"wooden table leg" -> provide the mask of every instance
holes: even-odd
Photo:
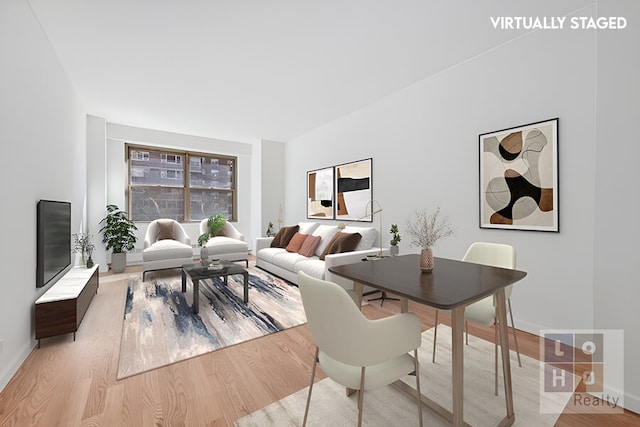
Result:
[[[499,327],[500,343],[502,358],[503,374],[505,390],[506,409],[507,413],[506,417],[501,425],[507,426],[512,425],[515,420],[513,401],[512,383],[510,361],[510,356],[508,332],[506,318],[506,300],[504,288],[501,288],[496,294],[496,305],[497,327]]]
[[[408,313],[408,299],[406,298],[400,298],[401,309],[401,313]]]
[[[363,285],[360,283],[354,281],[353,284],[353,288],[352,286],[353,291],[357,294],[358,298],[359,306],[363,305],[362,304],[363,294]]]
[[[183,293],[186,292],[186,273],[184,269],[183,268],[181,273],[182,283],[182,291]]]
[[[464,421],[463,392],[464,383],[463,374],[464,373],[463,358],[464,345],[463,340],[464,318],[464,307],[453,308],[451,313],[452,317],[452,415],[453,417],[452,422],[454,426],[462,426]]]

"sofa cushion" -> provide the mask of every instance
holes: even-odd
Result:
[[[308,258],[301,255],[296,252],[287,252],[286,250],[274,255],[272,263],[282,268],[294,272],[294,267],[298,262],[307,260]]]
[[[299,225],[294,226],[282,227],[277,233],[272,242],[270,247],[282,248],[286,248],[289,242],[294,235],[299,229]]]
[[[264,248],[258,251],[257,255],[257,259],[258,258],[267,262],[274,264],[274,259],[276,255],[287,251],[283,248],[274,248],[268,247],[270,248]]]
[[[309,257],[315,256],[314,255],[317,247],[321,241],[321,237],[317,236],[309,235],[304,242],[298,251],[298,253],[304,256]]]
[[[301,271],[303,271],[307,274],[313,277],[324,280],[325,268],[325,262],[318,259],[314,257],[314,258],[303,260],[296,263],[294,267],[294,271],[296,274]]]
[[[299,228],[298,232],[305,234],[312,234],[312,233],[319,225],[319,223],[315,222],[299,222],[298,224]]]
[[[356,250],[367,250],[372,248],[378,235],[378,231],[372,227],[361,227],[347,226],[341,231],[344,233],[358,233],[362,235],[362,238],[357,246]]]
[[[156,240],[164,240],[166,239],[175,240],[174,225],[173,220],[167,219],[161,219],[157,221],[157,229]]]
[[[227,254],[243,252],[248,252],[248,246],[247,242],[223,236],[216,236],[210,239],[209,239],[205,246],[207,247],[209,256],[213,255],[222,254]]]
[[[193,250],[191,246],[175,240],[165,239],[156,242],[143,251],[143,258],[144,262],[161,260],[185,258],[193,256]]]
[[[312,235],[321,237],[320,243],[318,245],[315,252],[315,255],[320,256],[333,237],[338,231],[338,226],[320,225],[313,231]]]
[[[293,236],[289,242],[285,249],[289,252],[295,252],[297,253],[301,247],[308,236],[307,234],[303,234],[298,232],[293,235]]]
[[[324,260],[326,255],[331,254],[349,252],[354,251],[362,238],[362,235],[358,233],[349,233],[337,232],[318,259]]]

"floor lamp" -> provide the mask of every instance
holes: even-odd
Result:
[[[373,222],[373,215],[379,214],[379,219],[380,223],[379,230],[380,236],[379,240],[380,250],[376,258],[384,258],[384,255],[382,245],[382,214],[383,209],[377,200],[371,199],[367,204],[365,208],[366,215],[349,222],[360,221],[366,219],[370,217]],[[368,301],[375,301],[380,300],[382,305],[385,300],[393,300],[400,301],[400,299],[388,297],[386,291],[372,291],[370,294],[381,292],[381,296],[378,298],[369,299]],[[339,226],[340,230],[346,228],[344,223]],[[374,210],[375,206],[376,204],[378,209]]]

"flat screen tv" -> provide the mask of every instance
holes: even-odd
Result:
[[[71,203],[59,201],[40,200],[37,205],[37,253],[36,286],[42,287],[53,281],[71,264]]]

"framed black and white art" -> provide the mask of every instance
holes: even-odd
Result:
[[[334,219],[334,167],[327,167],[329,168],[320,169],[307,172],[307,218],[314,219]]]
[[[559,232],[558,189],[558,118],[548,120],[496,131],[479,135],[480,174],[479,178],[480,208],[480,228],[489,228]]]
[[[339,220],[349,220],[372,221],[371,209],[372,193],[372,158],[366,159],[335,166],[336,196],[337,197],[335,218]]]

